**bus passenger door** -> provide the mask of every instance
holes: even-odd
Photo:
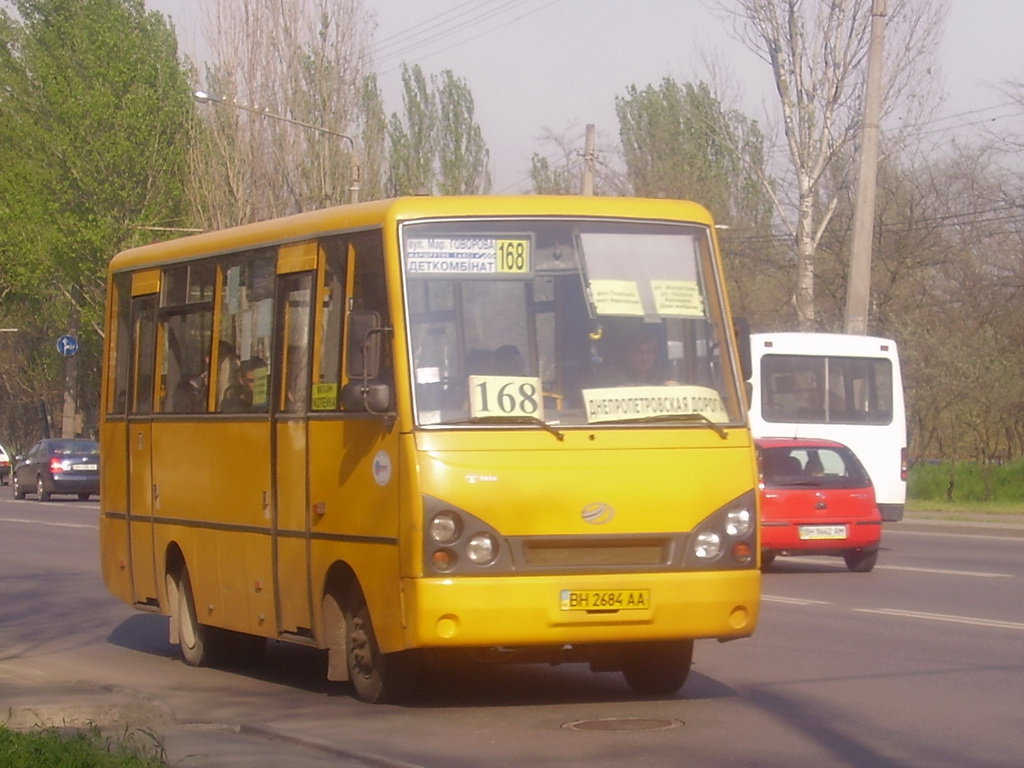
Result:
[[[133,359],[130,406],[127,421],[128,502],[127,509],[130,559],[131,563],[134,603],[155,605],[159,594],[155,559],[151,451],[152,424],[156,339],[156,294],[132,297],[132,353]]]
[[[309,561],[310,527],[307,481],[308,451],[309,344],[312,314],[313,271],[279,275],[274,359],[280,361],[273,427],[273,456],[274,514],[272,522],[274,577],[278,611],[278,630],[283,633],[311,637],[312,615]],[[315,265],[316,243],[308,243],[281,249],[278,272],[294,264]]]

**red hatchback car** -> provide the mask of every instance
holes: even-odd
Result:
[[[832,441],[804,438],[761,438],[756,441],[761,475],[760,491],[761,497],[762,567],[770,565],[777,555],[831,555],[843,557],[850,572],[870,572],[876,563],[882,528],[882,520],[869,476],[853,452],[847,446]]]

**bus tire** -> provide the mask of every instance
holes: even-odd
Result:
[[[208,666],[213,663],[217,648],[218,630],[198,622],[190,579],[187,566],[182,565],[177,584],[177,601],[176,610],[178,619],[179,645],[182,657],[186,664],[196,667]]]
[[[849,571],[857,573],[866,573],[871,571],[874,567],[877,561],[878,551],[849,550],[844,552],[843,556]]]
[[[675,693],[685,684],[692,662],[694,640],[689,640],[654,643],[643,643],[630,646],[623,650],[622,665],[622,673],[631,690],[642,695],[669,695]]]
[[[346,658],[349,678],[358,699],[368,703],[394,703],[408,698],[415,688],[416,669],[410,652],[382,653],[376,639],[368,607],[360,589],[356,586],[352,590],[344,611]]]

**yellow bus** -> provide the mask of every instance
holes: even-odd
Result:
[[[695,639],[749,637],[757,623],[760,597],[755,454],[746,417],[742,340],[732,329],[711,215],[696,203],[590,197],[413,197],[337,207],[126,250],[110,261],[102,411],[101,558],[105,583],[126,604],[170,616],[170,637],[190,665],[260,654],[267,638],[325,648],[330,680],[350,680],[357,698],[374,703],[409,694],[418,669],[439,659],[588,663],[596,671],[620,671],[636,692],[672,693],[686,682]]]

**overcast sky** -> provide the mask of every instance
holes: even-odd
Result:
[[[531,154],[542,149],[538,138],[547,128],[556,134],[581,133],[588,122],[596,125],[600,144],[617,145],[617,125],[613,102],[631,85],[657,84],[668,75],[681,82],[708,78],[700,60],[703,52],[729,65],[742,89],[742,106],[756,119],[762,101],[772,102],[773,94],[768,68],[729,35],[729,30],[697,0],[364,0],[365,7],[376,15],[375,52],[377,70],[389,112],[401,109],[400,64],[419,64],[428,76],[449,69],[468,84],[474,97],[478,120],[491,153],[495,192],[525,191]],[[1024,3],[1004,0],[951,0],[940,62],[947,97],[937,129],[984,124],[994,128],[1024,121],[1019,107],[1010,107],[994,87],[1009,79],[1024,80]],[[172,16],[185,52],[201,50],[202,0],[146,0],[149,7]]]

